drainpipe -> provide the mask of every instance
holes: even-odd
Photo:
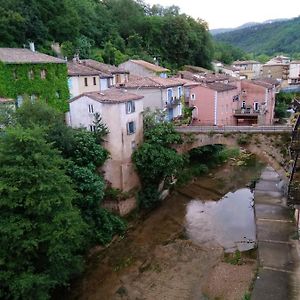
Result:
[[[217,91],[215,91],[214,100],[214,125],[217,125],[217,112],[218,100],[218,96]]]

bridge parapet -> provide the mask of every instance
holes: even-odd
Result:
[[[189,125],[191,126],[186,126],[176,127],[176,131],[182,133],[237,133],[275,133],[288,132],[292,133],[293,129],[293,126],[281,125],[259,126],[229,126],[225,125],[217,126],[199,126]]]

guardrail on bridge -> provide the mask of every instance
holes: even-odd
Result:
[[[187,126],[177,126],[175,131],[182,132],[205,133],[235,133],[233,132],[240,133],[273,133],[288,132],[292,132],[294,127],[285,125],[255,126],[229,126],[225,125],[217,126],[205,126],[189,125]]]

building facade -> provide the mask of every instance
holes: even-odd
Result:
[[[158,110],[162,110],[166,112],[169,121],[182,115],[182,104],[183,88],[183,84],[177,80],[172,78],[148,77],[138,77],[131,80],[122,87],[126,88],[136,94],[140,95],[144,97],[143,101],[144,109],[148,108],[152,111]]]
[[[124,191],[128,191],[139,185],[139,180],[131,160],[131,156],[134,150],[143,140],[143,105],[142,96],[133,94],[121,89],[114,88],[101,92],[93,92],[82,94],[70,100],[69,124],[76,128],[83,127],[90,131],[95,131],[94,123],[95,113],[99,113],[104,124],[108,127],[109,133],[105,138],[104,147],[110,152],[110,157],[106,162],[103,168],[105,175],[105,179],[111,183],[112,187],[120,189]]]
[[[68,107],[69,91],[67,81],[67,69],[65,61],[45,54],[39,53],[33,50],[16,48],[0,48],[0,97],[5,97],[14,99],[19,107],[25,99],[29,99],[32,101],[43,101],[56,108],[62,111],[67,111]]]
[[[160,66],[147,62],[143,60],[129,60],[119,65],[119,67],[129,71],[131,75],[138,76],[150,77],[155,76],[166,78],[169,72],[169,70]]]

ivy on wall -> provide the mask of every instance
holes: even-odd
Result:
[[[28,98],[32,95],[35,95],[37,100],[45,102],[57,109],[64,112],[68,110],[68,105],[69,93],[67,79],[67,69],[66,64],[51,63],[31,64],[5,64],[0,61],[0,97],[4,97],[16,99],[19,94],[25,99]]]

